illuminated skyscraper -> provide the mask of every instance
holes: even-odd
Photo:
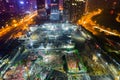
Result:
[[[85,4],[86,4],[84,0],[64,0],[63,5],[64,11],[65,19],[71,22],[74,22],[78,20],[85,11]]]
[[[48,18],[52,20],[59,20],[60,16],[60,11],[63,10],[63,0],[37,0],[37,5],[38,13],[41,18],[47,16],[47,18]]]
[[[55,21],[60,19],[60,15],[59,6],[59,0],[51,0],[51,7],[50,16],[50,20],[55,20]]]
[[[59,0],[51,0],[51,10],[59,10]]]
[[[62,12],[63,8],[63,0],[59,0],[59,10],[61,10]]]

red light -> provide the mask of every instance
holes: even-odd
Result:
[[[118,2],[113,2],[114,5],[118,4],[116,3]]]
[[[114,10],[111,10],[110,13],[112,16],[114,14]]]

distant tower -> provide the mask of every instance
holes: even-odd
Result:
[[[42,19],[43,20],[47,19],[47,15],[45,5],[45,0],[37,0],[37,9],[39,17],[39,19]]]
[[[59,0],[51,0],[51,7],[50,16],[50,20],[55,20],[55,21],[60,19],[60,15],[59,6]]]
[[[45,0],[45,6],[47,14],[48,17],[50,15],[51,5],[51,0]]]
[[[65,22],[66,20],[71,22],[75,22],[82,16],[85,11],[85,4],[86,4],[84,0],[64,0],[63,5],[63,10],[64,8],[63,12],[64,10],[64,14]]]
[[[59,0],[59,10],[61,10],[62,12],[63,8],[63,0]]]
[[[45,8],[45,0],[37,0],[37,7],[38,11],[41,9]]]
[[[59,0],[51,0],[51,9],[55,10],[56,8],[58,11],[59,7]]]

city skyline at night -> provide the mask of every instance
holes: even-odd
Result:
[[[21,13],[19,12],[24,13],[36,10],[37,6],[36,4],[36,0],[11,0],[13,1],[9,0],[1,0],[0,3],[1,8],[0,9],[0,13],[4,12],[13,13]]]
[[[120,0],[0,0],[0,80],[120,80],[120,22]]]

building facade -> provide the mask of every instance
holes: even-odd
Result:
[[[81,16],[85,11],[85,6],[86,2],[83,0],[64,0],[63,2],[64,14],[65,20],[67,20],[71,22],[76,22]]]
[[[55,21],[60,19],[60,15],[59,6],[59,0],[51,0],[51,5],[50,16],[50,20],[55,20]]]
[[[47,14],[45,5],[46,5],[45,1],[46,3],[46,0],[37,0],[37,6],[38,18],[41,20],[46,20],[47,18]]]
[[[37,0],[37,8],[38,10],[41,9],[45,8],[45,0]]]
[[[57,21],[60,20],[61,13],[63,12],[63,0],[37,0],[37,8],[39,16],[41,19],[48,19],[52,21],[53,19],[53,21]]]

